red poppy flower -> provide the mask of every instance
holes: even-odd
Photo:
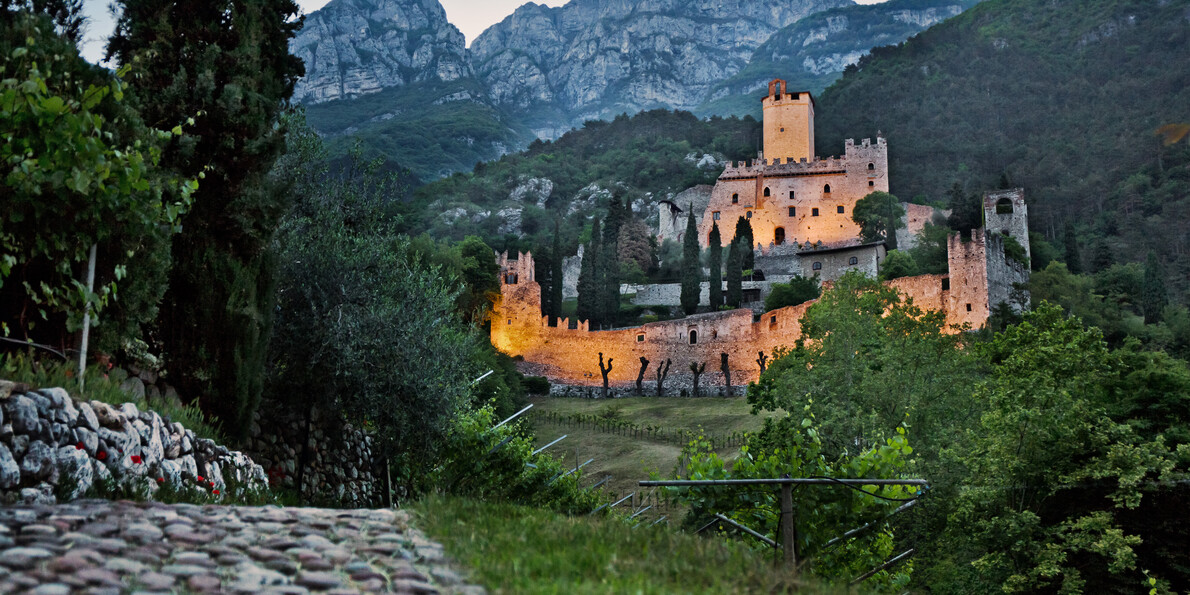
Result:
[[[106,459],[107,456],[105,451],[100,451],[96,454],[96,458],[101,461]]]
[[[142,462],[142,458],[138,455],[131,455],[130,458],[131,462],[135,464],[141,464]]]
[[[197,479],[198,482],[204,482],[205,480],[203,476],[198,476]]]
[[[212,491],[214,495],[219,495],[220,493],[220,491],[216,489]]]
[[[165,481],[163,477],[159,477],[158,479],[157,477],[157,482],[160,483],[164,483],[164,481]]]
[[[79,450],[83,450],[85,447],[83,442],[78,442],[76,445],[76,449]]]

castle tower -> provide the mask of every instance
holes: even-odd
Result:
[[[775,79],[769,83],[768,96],[762,100],[763,112],[763,156],[771,163],[806,160],[810,162],[814,162],[814,102],[809,92],[789,92],[783,79]]]
[[[1025,250],[1026,257],[1031,258],[1031,253],[1028,234],[1027,211],[1023,188],[1015,188],[984,193],[983,206],[985,226],[989,234],[997,234],[1014,238]]]

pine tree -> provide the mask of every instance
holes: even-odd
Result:
[[[1144,271],[1142,291],[1142,305],[1145,324],[1155,324],[1161,321],[1163,311],[1168,303],[1168,299],[1163,270],[1154,251],[1150,250],[1147,256]]]
[[[186,136],[169,146],[162,163],[186,176],[205,175],[172,246],[174,266],[158,320],[163,346],[169,356],[171,379],[185,395],[200,396],[202,408],[218,417],[232,436],[244,436],[262,392],[266,349],[272,325],[276,269],[271,240],[291,200],[283,188],[269,187],[267,175],[284,148],[285,133],[279,118],[297,79],[305,73],[301,60],[289,53],[288,42],[303,24],[293,0],[119,0],[121,15],[108,46],[108,57],[132,69],[127,78],[136,82],[133,102],[146,122],[163,129],[183,124]]]
[[[1084,272],[1076,234],[1072,222],[1067,222],[1064,227],[1064,259],[1070,273],[1075,274],[1080,274]]]
[[[1109,246],[1104,238],[1100,237],[1095,240],[1091,247],[1090,262],[1089,272],[1093,273],[1097,273],[1111,267],[1114,263],[1114,257]]]
[[[741,216],[737,221],[733,242],[739,242],[741,251],[742,263],[743,270],[750,270],[754,268],[755,262],[754,249],[756,245],[752,227],[749,220]]]
[[[598,294],[598,261],[602,248],[600,240],[600,222],[597,217],[592,224],[591,238],[585,246],[581,262],[580,274],[577,284],[577,297],[576,318],[580,321],[585,320],[596,323]]]
[[[700,252],[698,241],[698,234],[691,204],[690,206],[683,246],[683,254],[680,302],[686,315],[694,314],[697,310],[700,301],[701,283],[701,265],[699,261]]]
[[[556,326],[562,313],[562,308],[564,284],[564,273],[563,268],[565,256],[561,249],[559,225],[555,220],[555,226],[550,267],[551,286],[547,301],[551,313],[550,326]]]
[[[721,235],[716,221],[713,225],[709,237],[709,262],[710,274],[709,278],[710,292],[709,304],[712,311],[716,311],[723,303],[722,280],[722,256]]]
[[[603,229],[602,250],[599,266],[599,285],[600,293],[597,317],[601,327],[614,325],[619,315],[620,281],[619,248],[619,237],[620,229],[627,219],[627,210],[619,198],[614,198],[609,208],[609,212]]]
[[[742,248],[738,240],[730,243],[728,253],[726,268],[727,291],[726,296],[727,305],[738,309],[742,303],[742,279],[743,263]]]

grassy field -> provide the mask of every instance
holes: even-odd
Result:
[[[571,464],[596,459],[584,468],[585,485],[592,485],[610,474],[611,478],[607,483],[609,493],[624,496],[638,489],[637,482],[648,477],[652,470],[668,475],[678,466],[682,444],[653,438],[617,434],[583,425],[560,423],[551,420],[547,414],[551,412],[563,415],[579,413],[626,421],[642,426],[659,426],[669,429],[704,430],[717,434],[759,430],[764,417],[750,415],[750,407],[743,397],[686,399],[648,397],[612,399],[593,399],[540,397],[529,399],[535,406],[528,415],[535,428],[538,446],[543,446],[565,433],[568,437],[548,450]],[[719,448],[720,455],[731,458],[738,451],[738,447]],[[665,512],[664,507],[658,505],[658,512]]]
[[[740,543],[718,538],[702,538],[661,527],[635,527],[617,518],[568,517],[540,509],[432,496],[414,505],[418,526],[444,545],[447,554],[468,572],[470,580],[481,584],[494,593],[771,593],[788,592],[815,593],[826,592],[810,585],[794,583],[784,571],[773,566],[772,556],[749,549]]]

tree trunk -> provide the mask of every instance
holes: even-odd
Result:
[[[729,366],[728,355],[727,353],[721,353],[721,369],[724,375],[725,381],[725,388],[726,396],[729,397],[733,396],[732,392],[731,375]]]
[[[663,385],[671,365],[671,360],[667,359],[659,365],[656,372],[657,380],[656,388],[658,397],[663,396]]]
[[[612,370],[612,363],[614,358],[608,358],[606,368],[605,368],[602,351],[599,354],[599,365],[602,377],[603,383],[602,397],[607,399],[609,390],[609,374]]]
[[[636,382],[636,390],[637,396],[641,396],[643,394],[642,389],[642,382],[650,361],[641,355],[640,360],[641,365]]]

